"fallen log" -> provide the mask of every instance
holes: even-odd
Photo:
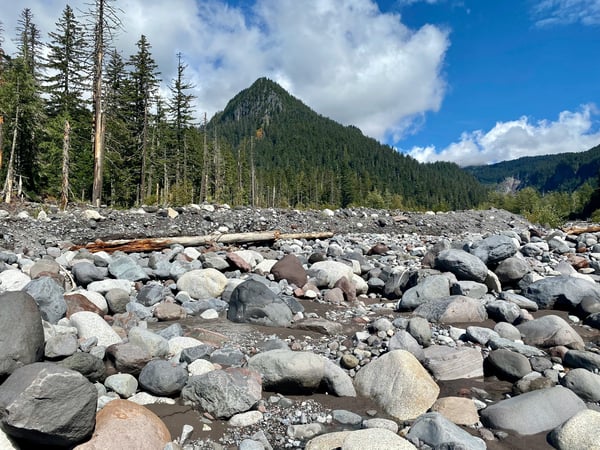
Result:
[[[581,227],[575,226],[567,228],[564,228],[562,231],[569,235],[579,235],[585,233],[593,233],[600,232],[600,225],[589,225],[591,226]]]
[[[84,248],[92,252],[104,251],[110,253],[120,251],[128,253],[137,252],[147,252],[161,250],[175,244],[179,244],[185,246],[197,246],[210,245],[218,243],[231,244],[235,244],[259,242],[266,242],[278,240],[295,239],[319,239],[332,238],[333,232],[286,233],[281,233],[278,231],[266,231],[262,232],[234,233],[226,234],[216,233],[203,236],[188,236],[157,238],[145,238],[112,240],[104,241],[100,240],[84,245],[71,246],[71,250],[76,250]]]

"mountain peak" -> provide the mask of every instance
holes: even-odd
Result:
[[[261,124],[269,122],[271,117],[285,111],[295,104],[302,104],[277,83],[265,77],[261,77],[254,82],[251,86],[238,93],[234,98],[229,101],[220,118],[220,122],[239,122],[247,119]]]

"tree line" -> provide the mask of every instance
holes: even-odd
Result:
[[[190,92],[193,86],[186,77],[186,66],[182,54],[177,54],[177,73],[170,82],[168,96],[161,96],[158,89],[162,81],[147,38],[142,34],[136,44],[137,52],[127,57],[112,45],[114,35],[122,30],[114,0],[95,0],[79,18],[68,4],[57,20],[55,29],[43,41],[31,10],[25,7],[20,15],[14,40],[17,50],[10,56],[3,50],[4,28],[0,27],[0,169],[4,182],[2,192],[5,202],[17,195],[39,200],[55,199],[63,205],[74,200],[123,206],[143,203],[148,199],[165,203],[178,202],[177,196],[191,191],[192,176],[198,169],[198,147],[206,146],[201,158],[210,153],[205,127],[195,124],[194,97]]]

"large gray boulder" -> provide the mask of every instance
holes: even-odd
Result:
[[[531,271],[531,268],[527,262],[520,258],[514,257],[510,257],[500,262],[494,272],[502,283],[512,285],[521,280],[525,275]]]
[[[0,422],[5,432],[15,438],[22,439],[35,445],[70,447],[90,436],[94,428],[97,397],[97,391],[93,384],[79,373],[51,363],[34,363],[17,369],[0,387]]]
[[[38,305],[42,318],[50,323],[55,324],[66,314],[67,309],[67,305],[64,299],[64,288],[57,283],[54,279],[48,276],[43,276],[29,282],[22,290],[31,295]]]
[[[278,297],[264,284],[253,279],[249,279],[236,287],[233,292],[229,301],[229,308],[227,314],[227,318],[233,322],[242,323],[250,323],[267,326],[282,327],[289,327],[293,316],[292,310],[284,300]]]
[[[495,264],[499,262],[515,255],[518,250],[518,246],[514,239],[505,235],[492,235],[480,241],[476,242],[470,250],[470,253],[476,256],[486,264]]]
[[[416,445],[426,444],[432,448],[459,448],[465,450],[484,450],[488,447],[482,439],[473,436],[446,418],[438,412],[430,412],[420,416],[411,426],[406,438]]]
[[[418,306],[431,300],[449,296],[451,281],[449,277],[445,275],[431,275],[415,286],[412,287],[403,294],[401,299],[398,303],[398,309],[403,310],[412,310],[418,307]]]
[[[570,350],[566,352],[563,358],[563,364],[569,367],[576,368],[584,368],[590,371],[600,371],[600,355],[589,351],[575,350]]]
[[[174,364],[165,360],[151,360],[141,371],[139,377],[139,384],[147,391],[158,396],[171,396],[179,394],[186,383],[188,379],[188,373],[184,366],[179,364]]]
[[[440,380],[451,380],[469,378],[477,378],[484,376],[483,363],[483,357],[478,347],[464,347],[455,348],[443,345],[434,345],[424,349],[424,356],[423,365],[431,372],[435,379]]]
[[[552,315],[548,315],[529,321],[523,323],[517,326],[518,329],[521,333],[524,342],[528,345],[546,347],[560,346],[563,345],[569,348],[583,351],[584,343],[581,337],[565,320],[558,316]]]
[[[494,404],[482,410],[480,414],[483,424],[491,428],[498,428],[513,431],[522,435],[530,435],[548,431],[553,429],[565,422],[579,412],[586,409],[586,405],[575,393],[561,386],[557,386],[547,389],[536,390],[507,399]]]
[[[262,391],[260,373],[244,368],[229,368],[224,370],[214,370],[201,375],[190,377],[186,385],[181,392],[181,397],[185,403],[202,409],[219,418],[229,418],[234,415],[248,411],[261,399]]]
[[[455,249],[448,249],[439,253],[435,260],[434,268],[444,271],[450,272],[456,275],[457,279],[462,280],[469,280],[484,283],[488,275],[488,270],[486,264],[478,257],[463,250]]]
[[[114,278],[121,279],[125,279],[131,281],[145,281],[149,279],[148,275],[135,259],[130,256],[122,254],[114,257],[107,267],[109,271]]]
[[[541,309],[564,309],[571,310],[575,308],[586,296],[600,301],[600,287],[591,281],[578,277],[561,275],[561,276],[543,278],[528,285],[523,292],[524,296],[536,302]]]
[[[325,358],[310,352],[298,352],[282,349],[280,350],[273,350],[257,354],[248,360],[248,367],[261,374],[264,388],[280,392],[300,394],[317,391],[321,389],[338,396],[357,396],[350,377],[340,368]]]
[[[586,402],[596,402],[600,401],[600,376],[585,369],[581,368],[575,368],[566,373],[566,374],[560,381],[561,384],[574,392]]]
[[[0,381],[18,368],[31,363],[39,361],[43,358],[44,350],[44,335],[40,311],[34,299],[29,294],[19,291],[8,291],[0,295]]]
[[[532,371],[528,358],[521,354],[505,349],[500,349],[491,351],[485,361],[487,370],[499,378],[513,382],[522,378]]]
[[[484,304],[479,300],[464,296],[456,295],[443,298],[432,300],[417,307],[414,312],[415,315],[425,318],[430,322],[447,323],[482,322],[487,319],[487,313]]]
[[[367,364],[358,372],[355,378],[355,386],[359,393],[374,400],[386,413],[400,421],[414,419],[427,411],[436,400],[440,390],[438,386],[427,371],[411,353],[403,350],[394,350]]]

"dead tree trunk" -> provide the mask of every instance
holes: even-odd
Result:
[[[5,182],[4,187],[4,200],[6,204],[11,202],[13,186],[14,178],[14,164],[18,131],[19,121],[19,106],[16,107],[15,119],[11,149]]]
[[[69,181],[69,172],[70,160],[69,156],[70,150],[70,137],[71,129],[69,121],[65,120],[63,139],[62,167],[62,183],[61,192],[60,209],[65,210],[68,203]]]

